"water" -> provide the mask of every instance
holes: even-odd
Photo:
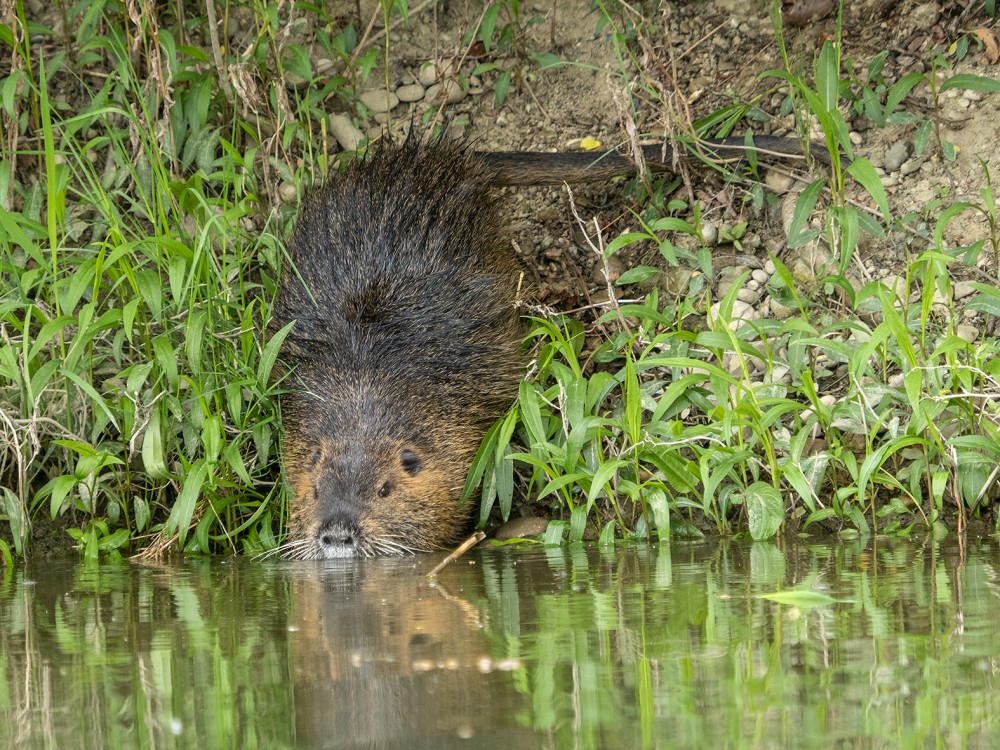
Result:
[[[0,747],[135,747],[556,748],[995,747],[1000,741],[1000,550],[994,538],[981,538],[959,547],[956,541],[916,543],[882,539],[842,543],[804,540],[780,545],[706,541],[647,547],[494,549],[472,553],[442,572],[433,586],[425,576],[441,556],[304,563],[190,559],[172,565],[106,564],[88,567],[71,558],[0,572]],[[804,593],[783,604],[760,596],[789,590]]]

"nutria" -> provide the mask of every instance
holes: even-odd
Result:
[[[466,524],[470,509],[457,503],[471,460],[487,428],[514,402],[526,359],[521,350],[522,329],[517,310],[519,267],[506,234],[494,186],[511,184],[548,184],[609,177],[635,170],[630,162],[614,154],[602,158],[587,154],[478,154],[463,147],[440,142],[421,144],[413,137],[400,147],[378,146],[306,200],[288,245],[288,259],[272,315],[275,328],[297,321],[282,345],[283,375],[284,466],[293,494],[286,555],[303,558],[326,558],[431,549],[453,540]],[[792,153],[798,144],[768,137],[757,141],[758,148]],[[666,170],[670,155],[657,146],[647,148],[646,160]],[[742,138],[714,144],[716,148],[743,148]]]

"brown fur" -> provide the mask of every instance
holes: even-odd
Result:
[[[329,557],[428,549],[453,541],[466,522],[469,509],[456,505],[466,472],[485,429],[513,403],[525,361],[519,347],[523,331],[515,308],[518,268],[492,191],[493,173],[460,147],[410,142],[398,148],[381,147],[312,196],[305,204],[289,244],[289,259],[273,314],[276,325],[297,321],[282,350],[290,372],[283,400],[285,468],[293,493],[288,553],[299,557]]]

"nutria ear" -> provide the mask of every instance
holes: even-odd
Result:
[[[401,453],[401,463],[404,470],[408,474],[412,476],[417,474],[422,469],[422,464],[419,458],[412,450],[404,449]]]

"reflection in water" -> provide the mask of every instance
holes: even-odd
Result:
[[[0,579],[0,747],[480,747],[624,748],[647,747],[991,747],[1000,725],[1000,694],[995,689],[1000,658],[997,544],[993,539],[968,541],[967,548],[879,539],[873,542],[769,544],[683,542],[657,547],[496,549],[473,554],[442,572],[435,586],[425,578],[439,556],[299,563],[191,560],[163,567],[41,562],[7,572]],[[759,595],[792,589],[827,594],[780,604]]]

